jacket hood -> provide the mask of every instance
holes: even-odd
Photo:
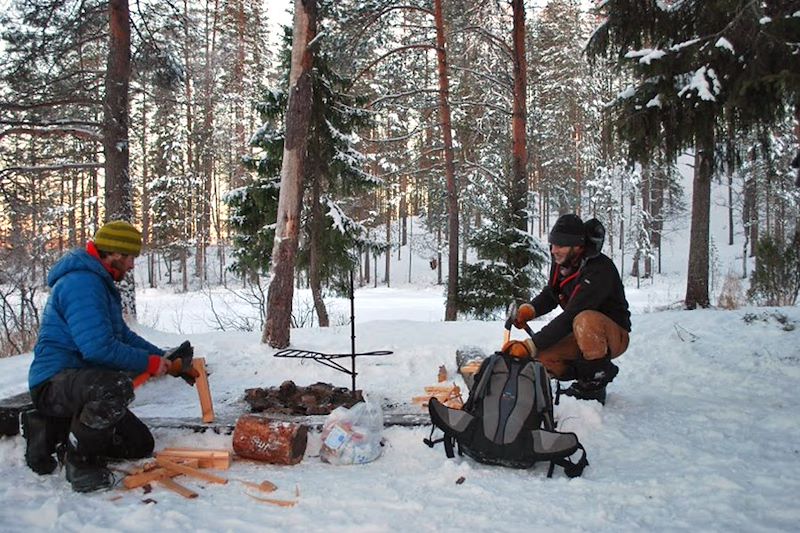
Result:
[[[52,266],[48,274],[47,280],[48,286],[52,288],[63,276],[72,272],[81,271],[86,271],[94,273],[99,276],[108,284],[114,288],[113,280],[110,275],[99,261],[93,257],[84,249],[76,248],[68,252]]]

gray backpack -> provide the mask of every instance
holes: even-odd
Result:
[[[482,463],[517,468],[531,468],[538,462],[550,462],[547,476],[551,478],[555,465],[561,466],[569,477],[578,477],[588,464],[585,451],[575,434],[555,431],[552,394],[549,377],[545,368],[529,356],[515,357],[506,352],[497,352],[484,360],[475,377],[475,383],[462,410],[448,408],[433,397],[428,403],[432,426],[430,438],[423,440],[430,448],[442,441],[447,457],[453,458],[456,443],[460,455],[464,454]],[[437,428],[443,432],[445,436],[434,440],[433,435]],[[568,458],[580,450],[580,458],[574,463]]]

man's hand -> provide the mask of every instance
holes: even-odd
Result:
[[[165,357],[163,357],[156,355],[149,356],[147,371],[144,375],[158,376],[162,376],[167,373],[170,366],[170,361]]]
[[[192,367],[193,348],[189,341],[185,341],[179,346],[166,351],[165,358],[171,363],[168,372],[171,376],[180,377],[186,381],[190,385],[194,385],[196,379],[199,375],[198,371]]]
[[[514,325],[519,329],[524,329],[529,321],[535,319],[535,309],[530,303],[526,303],[519,306],[516,316],[514,320]]]

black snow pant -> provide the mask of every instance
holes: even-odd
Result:
[[[127,408],[134,396],[132,380],[127,373],[106,369],[90,368],[86,369],[67,369],[60,372],[47,381],[31,390],[32,401],[38,412],[52,419],[53,426],[68,427],[70,444],[80,454],[90,458],[131,459],[151,456],[154,446],[154,440],[149,428]]]

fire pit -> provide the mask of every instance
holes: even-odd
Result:
[[[298,386],[292,380],[287,380],[278,387],[245,389],[245,400],[250,406],[252,412],[261,412],[269,414],[302,415],[326,415],[336,408],[343,405],[349,408],[363,400],[362,391],[358,390],[352,392],[346,388],[334,386],[328,383],[319,382],[308,386]]]

